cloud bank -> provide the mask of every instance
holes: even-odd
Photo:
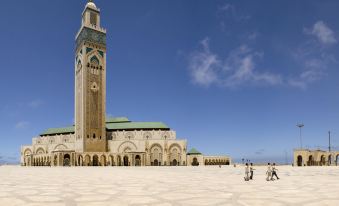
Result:
[[[191,53],[189,60],[189,68],[193,83],[204,86],[209,86],[214,84],[220,86],[232,88],[245,85],[245,84],[266,85],[278,85],[282,83],[282,80],[279,74],[275,74],[267,72],[263,72],[258,69],[256,65],[255,59],[263,57],[263,53],[257,52],[253,50],[246,45],[242,45],[232,50],[226,58],[222,59],[217,54],[212,52],[209,47],[209,39],[205,38],[200,43],[201,48]]]

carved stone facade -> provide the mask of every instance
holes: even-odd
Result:
[[[199,156],[199,165],[196,158],[187,153],[187,140],[176,140],[176,132],[172,130],[166,125],[160,122],[133,122],[124,117],[114,118],[106,118],[106,30],[100,27],[100,11],[93,2],[88,2],[82,15],[82,25],[76,37],[75,66],[75,125],[63,128],[54,128],[48,129],[37,137],[33,138],[32,145],[21,147],[21,164],[25,166],[159,166],[204,165],[204,158],[200,152]],[[222,157],[228,160],[228,165],[230,162],[230,157]]]
[[[294,149],[294,161],[293,165],[296,166],[338,166],[339,164],[339,151],[330,151],[332,152],[320,150],[299,149],[298,149]]]
[[[82,16],[82,24],[77,36],[76,37],[75,85],[76,96],[75,97],[75,134],[77,142],[76,152],[107,152],[106,127],[105,120],[106,110],[105,112],[106,98],[106,31],[100,27],[100,10],[92,3],[86,4],[86,6]]]
[[[76,138],[74,133],[66,134],[58,134],[44,135],[33,138],[33,144],[30,146],[24,146],[21,148],[22,154],[22,164],[28,166],[156,166],[169,165],[173,166],[186,165],[186,153],[187,147],[186,140],[177,140],[175,132],[167,129],[147,130],[145,131],[141,130],[117,131],[107,131],[108,140],[107,141],[108,147],[107,152],[86,152],[78,153],[75,149]],[[165,139],[163,136],[164,131],[169,136]]]

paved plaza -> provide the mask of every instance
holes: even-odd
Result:
[[[155,205],[160,206],[201,205],[236,205],[251,206],[272,205],[276,206],[285,205],[314,206],[339,205],[339,167],[309,167],[301,168],[286,166],[278,167],[281,180],[270,182],[265,181],[265,167],[256,167],[255,180],[248,182],[243,181],[243,167],[225,166],[221,168],[213,166],[201,167],[82,167],[58,168],[6,166],[0,166],[0,205],[8,206],[17,205],[34,206],[39,205],[54,206],[93,205],[97,206],[124,205]]]

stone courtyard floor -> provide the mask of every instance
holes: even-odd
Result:
[[[50,206],[74,206],[93,205],[97,206],[150,205],[166,206],[195,205],[220,205],[265,206],[270,205],[278,206],[283,205],[316,206],[339,206],[339,167],[317,167],[299,168],[287,166],[278,167],[281,180],[270,182],[265,181],[265,167],[256,167],[255,180],[246,183],[243,178],[243,167],[225,166],[221,168],[212,166],[208,167],[89,167],[57,168],[6,166],[0,166],[0,206],[20,205],[29,206],[43,205]]]

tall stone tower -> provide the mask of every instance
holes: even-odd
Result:
[[[105,119],[106,89],[106,30],[100,27],[100,11],[92,1],[89,1],[86,6],[82,14],[82,22],[81,27],[76,36],[75,69],[75,126],[76,152],[104,152],[107,150],[106,131]]]

